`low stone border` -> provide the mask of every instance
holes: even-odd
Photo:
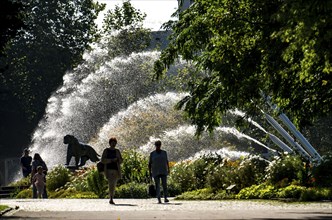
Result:
[[[10,207],[8,208],[7,208],[4,210],[0,212],[0,217],[7,213],[8,212],[14,209]]]

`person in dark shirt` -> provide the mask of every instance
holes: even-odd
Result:
[[[108,181],[109,191],[109,196],[110,198],[109,203],[111,204],[115,204],[113,200],[115,191],[115,189],[117,182],[121,177],[121,169],[120,165],[122,162],[122,156],[120,150],[115,148],[117,142],[116,138],[111,138],[110,137],[109,142],[110,147],[104,150],[101,158],[101,162],[105,165],[104,172],[105,175]]]
[[[31,164],[32,160],[32,157],[30,156],[29,155],[30,152],[28,148],[25,148],[23,152],[23,156],[20,158],[20,162],[22,170],[23,176],[24,178],[28,177],[31,172],[32,168]]]

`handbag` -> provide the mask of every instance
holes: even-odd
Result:
[[[97,164],[97,171],[100,172],[104,172],[104,164],[103,163],[99,161]]]
[[[148,195],[151,197],[156,197],[156,192],[155,185],[153,184],[149,184],[148,187]]]

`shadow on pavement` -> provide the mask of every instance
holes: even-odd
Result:
[[[182,203],[163,203],[161,204],[168,205],[182,205]]]
[[[128,207],[133,206],[137,206],[139,205],[129,204],[114,204],[114,206],[130,206]]]

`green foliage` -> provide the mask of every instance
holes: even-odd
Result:
[[[129,183],[133,182],[140,183],[148,183],[149,179],[148,160],[148,158],[142,154],[134,150],[125,150],[122,152],[123,162],[121,166],[122,175],[122,179],[118,182],[123,183]]]
[[[200,189],[205,187],[206,182],[206,178],[208,171],[209,165],[208,161],[203,158],[193,161],[192,167],[193,165],[193,173],[196,184],[196,189]]]
[[[14,197],[20,199],[27,198],[32,198],[32,189],[30,186],[30,188],[22,190]]]
[[[146,14],[145,13],[141,13],[140,10],[136,9],[131,5],[130,0],[127,0],[122,3],[122,8],[117,5],[115,6],[114,10],[108,10],[104,17],[103,24],[103,28],[104,32],[109,34],[113,31],[122,30],[129,27],[133,28],[137,28],[142,27],[144,19],[146,18]]]
[[[207,129],[211,132],[215,126],[220,126],[221,116],[231,109],[237,108],[244,110],[250,114],[254,114],[257,105],[263,106],[260,90],[273,97],[275,102],[301,127],[318,116],[331,114],[330,104],[332,100],[331,71],[331,46],[332,30],[330,24],[332,20],[331,16],[332,4],[320,1],[295,1],[289,0],[283,1],[241,0],[235,2],[231,0],[195,0],[194,4],[186,10],[179,14],[179,20],[172,25],[173,31],[170,37],[170,44],[162,53],[159,60],[155,64],[155,71],[157,76],[162,76],[171,65],[180,57],[196,64],[196,71],[205,73],[204,77],[193,78],[188,82],[190,95],[183,99],[179,106],[184,108],[193,123],[198,126],[198,133]]]
[[[300,132],[303,134],[322,156],[332,154],[332,135],[330,135],[332,132],[332,126],[330,126],[332,123],[332,116],[330,115],[326,117],[317,118],[319,119],[315,120],[313,124],[309,126],[307,126]]]
[[[7,209],[8,208],[10,207],[6,205],[0,205],[0,212],[2,212],[2,211]]]
[[[190,161],[189,160],[185,161],[181,161],[177,163],[171,167],[171,174],[169,180],[170,183],[174,184],[179,191],[182,192],[190,191],[203,188],[205,187],[208,181],[209,175],[216,166],[224,160],[218,155],[212,154],[208,154],[200,157],[200,158]]]
[[[115,197],[120,198],[148,198],[148,184],[143,183],[139,183],[131,182],[132,183],[127,183],[120,186],[116,188],[116,190]]]
[[[308,188],[302,192],[300,197],[299,200],[302,201],[316,201],[327,200],[331,200],[332,198],[332,188]]]
[[[108,42],[107,45],[107,49],[109,57],[123,56],[127,56],[135,52],[137,52],[135,53],[141,52],[149,46],[151,39],[151,32],[145,29],[141,28],[140,29],[130,30],[123,30],[116,34],[111,35],[107,37]]]
[[[22,3],[18,2],[15,2],[11,0],[3,0],[1,4],[1,12],[0,19],[2,26],[1,24],[0,31],[1,35],[0,36],[0,56],[4,55],[2,53],[5,45],[10,39],[11,38],[15,36],[18,30],[19,29],[24,26],[22,19],[21,10],[22,12]]]
[[[332,167],[332,154],[328,154],[323,156],[322,160],[318,166],[314,167],[313,170],[312,177],[313,175],[314,182],[313,182],[315,186],[324,187],[332,187],[332,171],[331,173]]]
[[[299,156],[293,156],[287,155],[283,157],[278,157],[273,160],[267,168],[267,175],[266,177],[267,181],[276,186],[283,187],[289,185],[292,181],[297,180],[303,183],[302,180],[304,179],[308,179],[306,178],[307,172],[303,162]]]
[[[21,179],[17,181],[10,183],[9,186],[19,187],[22,186],[30,186],[31,184],[31,175],[28,175],[30,176]]]
[[[226,160],[220,164],[211,168],[211,169],[207,178],[208,186],[215,190],[225,189],[229,186],[236,183],[235,182],[236,177],[234,174],[238,164]]]
[[[276,187],[265,183],[258,185],[253,185],[249,187],[243,189],[234,197],[237,199],[271,199],[275,198],[284,199],[289,199],[301,201],[313,201],[328,200],[332,197],[332,192],[331,188],[307,188],[303,186],[292,185],[282,188],[277,189]]]
[[[292,185],[286,186],[288,187],[278,189],[276,196],[279,198],[287,198],[298,199],[300,198],[302,193],[305,192],[306,188],[307,187],[302,186]]]
[[[182,193],[181,189],[178,183],[174,182],[172,178],[168,177],[167,181],[167,185],[168,195],[170,197],[174,197]]]
[[[25,189],[27,188],[31,188],[31,175],[28,175],[30,176],[21,179],[17,181],[10,183],[9,186],[14,187],[16,187],[15,191],[11,193],[11,195],[9,196],[16,198],[32,198],[32,193],[31,191],[31,196],[29,196],[29,189]],[[24,197],[27,196],[29,197]]]
[[[100,173],[96,170],[90,170],[90,171],[87,176],[87,183],[89,190],[93,192],[100,198],[105,198],[107,194],[108,183],[107,182],[104,176],[104,174]]]
[[[114,10],[108,10],[104,17],[103,24],[103,32],[108,38],[108,46],[109,56],[112,57],[123,55],[128,55],[134,52],[140,52],[144,50],[149,45],[151,40],[150,31],[147,29],[143,28],[143,22],[147,14],[141,12],[133,7],[129,1],[124,1],[121,8],[117,4]],[[114,34],[115,30],[119,33]]]
[[[239,188],[241,189],[252,185],[260,183],[264,180],[265,174],[265,170],[268,165],[267,161],[257,156],[249,156],[248,158],[244,158],[241,162],[237,171],[238,179],[237,184],[239,184]]]
[[[171,170],[169,181],[176,184],[179,188],[181,192],[191,191],[195,189],[196,189],[195,177],[194,176],[193,167],[188,160],[183,162],[179,162],[174,165]]]
[[[18,98],[20,107],[24,110],[25,116],[32,121],[37,120],[44,114],[44,110],[48,99],[51,94],[62,82],[62,78],[66,71],[75,67],[82,59],[83,53],[97,37],[97,27],[94,21],[104,6],[89,0],[50,1],[26,0],[21,1],[24,6],[24,26],[17,35],[8,42],[5,48],[4,54],[6,55],[1,62],[0,68],[4,68],[4,72],[1,72],[0,80],[16,98]]]
[[[242,189],[235,197],[235,198],[240,199],[268,199],[275,198],[276,196],[276,191],[275,187],[267,184],[261,184],[259,185],[253,185],[249,187]]]
[[[191,161],[183,161],[175,164],[171,163],[171,174],[168,179],[168,195],[177,199],[196,200],[248,199],[282,199],[304,201],[332,200],[332,188],[328,188],[306,187],[301,185],[301,175],[304,165],[299,157],[289,156],[278,158],[265,170],[267,162],[256,156],[252,156],[241,158],[235,161],[211,154]],[[69,170],[61,166],[57,166],[50,171],[47,183],[58,185],[55,190],[49,191],[49,198],[107,198],[107,182],[102,174],[98,173],[94,166],[84,169],[77,170],[73,175],[69,175]],[[124,172],[125,180],[119,181],[115,196],[118,198],[149,198],[148,191],[147,158],[134,150],[127,150],[123,152],[124,162]],[[25,189],[17,192],[16,198],[32,198],[32,192],[31,188]],[[23,179],[12,184],[17,186],[24,185],[27,180]],[[225,188],[234,183],[236,186],[231,193]],[[70,181],[64,181],[64,176],[70,177]],[[263,178],[265,174],[268,176],[267,181]],[[321,169],[326,166],[322,164]],[[284,177],[286,174],[290,179]],[[272,179],[272,174],[276,176]],[[323,160],[328,163],[327,159]]]
[[[91,171],[92,170],[94,169],[93,165],[92,167],[86,169],[82,169],[76,170],[74,174],[72,175],[71,180],[70,182],[67,182],[64,188],[73,188],[77,191],[81,192],[85,192],[89,191],[88,183],[87,181],[87,177]]]
[[[69,189],[61,189],[54,192],[49,193],[49,198],[58,198],[75,199],[95,199],[99,197],[94,193],[92,192],[82,192],[76,191],[76,190],[72,188],[67,188]]]
[[[54,191],[61,188],[65,186],[67,182],[69,182],[71,178],[71,174],[69,170],[63,166],[61,165],[56,165],[46,176],[46,188],[50,191]]]
[[[255,156],[252,156],[240,159],[236,161],[232,161],[226,158],[219,158],[212,155],[206,155],[198,159],[191,161],[185,161],[176,163],[171,169],[170,182],[175,184],[180,190],[180,192],[185,192],[208,187],[216,191],[227,188],[229,186],[235,184],[233,191],[237,191],[245,187],[260,183],[264,179],[266,166],[268,165],[267,161]]]
[[[190,161],[179,162],[174,165],[171,170],[171,174],[169,180],[179,191],[179,192],[183,192],[188,191],[204,188],[206,183],[206,179],[208,171],[210,164],[208,160],[208,158],[203,157],[196,160]]]
[[[202,188],[204,189],[200,189],[192,191],[182,193],[182,194],[175,197],[176,200],[215,200],[232,199],[234,198],[233,194],[230,194],[225,191],[227,190],[220,190],[216,192],[213,189],[209,188]]]
[[[193,191],[185,192],[175,198],[175,199],[184,200],[210,200],[214,198],[214,194],[212,189],[206,188],[202,188],[204,189],[198,189]]]
[[[235,198],[235,194],[229,193],[225,190],[221,190],[214,192],[214,194],[213,199],[218,200],[230,199],[234,199]]]

